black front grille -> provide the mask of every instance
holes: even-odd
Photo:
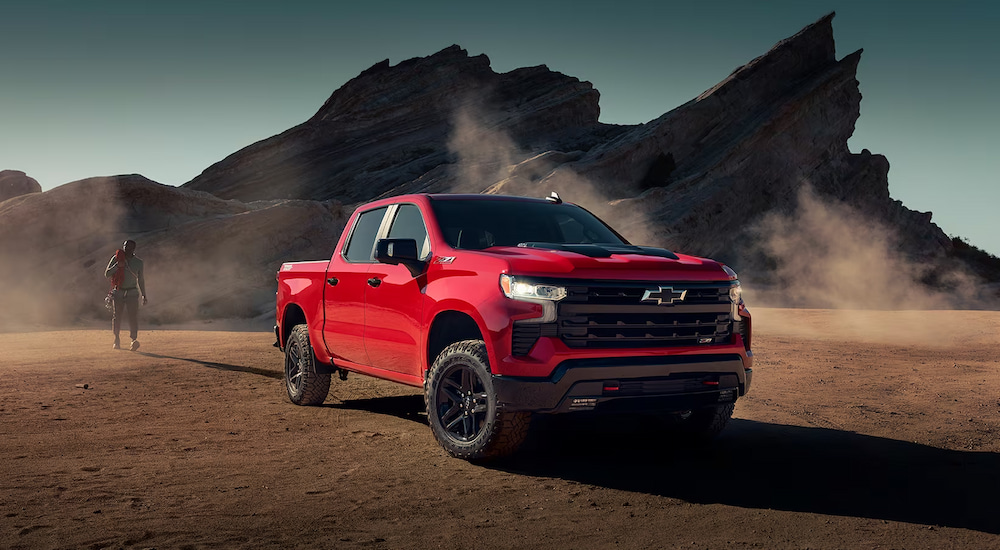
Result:
[[[729,296],[730,282],[707,283],[622,282],[590,283],[585,286],[567,286],[567,297],[559,304],[557,325],[559,337],[571,348],[625,348],[682,346],[729,343],[732,329],[731,304]],[[642,301],[648,290],[652,300]],[[655,302],[658,296],[663,303]]]
[[[711,311],[705,312],[665,313],[657,306],[648,306],[652,309],[647,312],[615,313],[590,313],[575,311],[559,317],[558,325],[559,335],[569,347],[653,347],[728,343],[730,337],[731,321],[729,312]]]
[[[676,292],[685,291],[684,299],[676,302],[686,304],[709,304],[730,303],[729,292],[731,284],[727,282],[693,283],[633,282],[588,282],[586,286],[580,285],[568,285],[565,303],[609,304],[624,305],[636,305],[643,304],[642,299],[646,291],[658,292],[661,288],[672,289]]]
[[[558,303],[557,322],[544,324],[520,321],[514,323],[512,334],[512,354],[518,356],[528,355],[540,337],[558,337],[570,348],[636,348],[726,344],[730,342],[733,329],[732,308],[729,293],[732,284],[728,281],[702,283],[696,282],[663,282],[545,281],[566,287],[567,296]],[[651,299],[642,301],[648,290]]]

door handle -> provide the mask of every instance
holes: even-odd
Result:
[[[327,283],[331,286],[335,286],[339,283],[339,279],[335,277],[327,279]]]
[[[367,283],[372,287],[374,288],[379,286],[380,285],[382,281],[380,279],[376,278],[372,278],[368,279]]]

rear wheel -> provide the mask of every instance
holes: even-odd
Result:
[[[703,443],[709,441],[718,435],[725,428],[732,416],[735,404],[730,403],[670,414],[665,418],[671,430],[685,440],[697,443]]]
[[[531,413],[502,411],[498,409],[485,343],[481,340],[466,340],[449,345],[439,355],[428,373],[425,383],[425,402],[430,426],[437,441],[452,456],[465,459],[489,459],[502,457],[514,453],[527,437]]]
[[[308,328],[306,324],[299,324],[292,328],[285,350],[285,361],[284,376],[287,395],[291,402],[298,405],[321,405],[325,400],[329,391],[331,380],[331,374],[317,372],[317,366],[309,339]]]

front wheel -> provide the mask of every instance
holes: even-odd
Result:
[[[310,343],[307,324],[300,324],[293,327],[288,339],[285,350],[285,360],[284,377],[287,395],[288,399],[294,404],[307,406],[323,404],[328,394],[331,381],[331,374],[317,372],[315,357]]]
[[[497,458],[513,454],[527,437],[531,413],[502,411],[498,409],[485,343],[481,340],[466,340],[449,345],[438,356],[428,373],[425,383],[425,401],[430,427],[439,444],[454,457],[472,460]]]

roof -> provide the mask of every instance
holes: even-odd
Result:
[[[518,196],[482,194],[427,194],[426,196],[432,200],[485,200],[508,201],[513,201],[536,202],[545,203],[550,202],[543,198],[538,198]]]

